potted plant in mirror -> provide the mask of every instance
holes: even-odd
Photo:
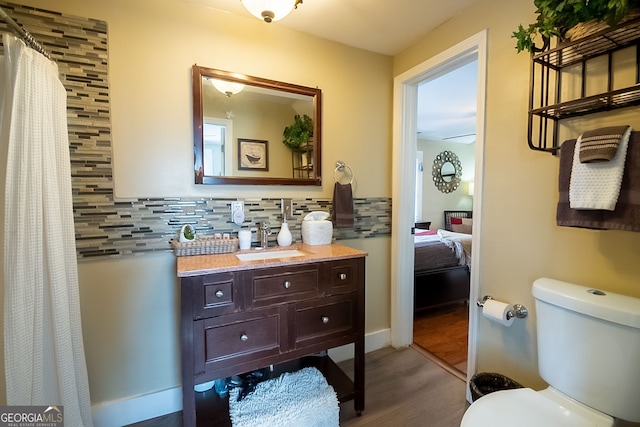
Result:
[[[565,38],[567,31],[581,23],[592,23],[610,25],[616,25],[629,15],[630,11],[640,9],[640,0],[534,0],[537,16],[537,20],[526,28],[520,24],[517,31],[514,31],[512,37],[516,39],[516,48],[518,52],[525,50],[532,52],[544,50],[549,47],[549,41],[552,37]],[[535,40],[539,35],[544,45],[541,49],[535,46]]]
[[[308,144],[309,139],[313,136],[313,121],[308,115],[294,115],[294,123],[289,126],[285,127],[283,134],[284,138],[282,143],[288,148],[294,150],[299,149],[303,146]]]

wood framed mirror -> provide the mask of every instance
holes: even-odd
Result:
[[[321,89],[307,87],[194,65],[192,69],[194,152],[194,178],[196,184],[235,185],[321,185],[321,154],[322,150]],[[297,118],[310,119],[312,126],[311,137],[294,149],[283,144],[284,130],[295,123]]]

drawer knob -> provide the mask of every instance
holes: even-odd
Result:
[[[339,279],[341,280],[345,280],[347,279],[347,275],[345,273],[341,273],[340,275],[339,273]]]
[[[222,298],[224,295],[223,291],[219,290],[215,293],[215,296],[218,298]]]
[[[287,289],[289,289],[291,286],[291,282],[289,281],[285,281],[284,283],[284,287]]]
[[[329,321],[329,317],[325,316],[322,316],[321,321],[322,319],[323,324],[327,324]]]
[[[244,342],[248,340],[249,338],[246,334],[242,334],[240,337],[240,340]]]

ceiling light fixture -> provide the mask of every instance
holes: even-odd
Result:
[[[243,90],[245,85],[241,83],[226,81],[215,79],[210,79],[214,87],[220,92],[224,94],[229,98],[233,95],[237,94]]]
[[[287,16],[297,5],[302,3],[302,0],[241,0],[246,9],[254,16],[268,23],[279,20]]]

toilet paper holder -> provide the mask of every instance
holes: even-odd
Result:
[[[524,305],[520,304],[513,304],[513,310],[509,310],[507,313],[507,320],[508,320],[514,317],[519,318],[526,318],[528,314],[528,310]],[[476,305],[481,308],[482,308],[487,300],[493,300],[493,297],[489,295],[485,295],[481,300],[476,301]]]

